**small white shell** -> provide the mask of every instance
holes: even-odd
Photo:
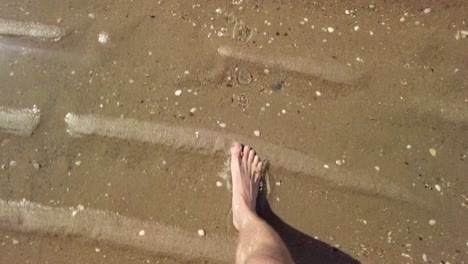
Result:
[[[198,230],[198,234],[200,237],[204,237],[206,234],[205,230],[201,229]]]

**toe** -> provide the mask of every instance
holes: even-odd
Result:
[[[252,167],[252,169],[253,167],[255,171],[257,167],[259,162],[260,162],[260,159],[256,154],[253,160]]]
[[[242,148],[241,144],[238,142],[233,142],[233,143],[230,150],[231,154],[231,156],[235,157],[239,157],[241,152]]]
[[[243,150],[243,153],[242,160],[244,164],[245,166],[248,160],[248,156],[250,151],[250,147],[249,146],[245,146]]]
[[[262,160],[261,162],[260,160],[255,168],[255,177],[254,181],[257,182],[259,182],[261,177],[261,173],[263,162],[262,164]]]
[[[256,155],[254,154],[256,154],[254,150],[252,148],[249,153],[248,160],[248,168],[251,169],[251,168],[254,169],[253,165],[252,167],[253,161]]]

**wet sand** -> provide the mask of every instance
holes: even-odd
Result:
[[[220,259],[218,246],[227,252],[234,252],[236,235],[229,222],[230,194],[226,181],[218,176],[223,169],[230,139],[241,139],[259,150],[260,156],[269,159],[269,196],[259,209],[285,240],[297,263],[311,263],[316,258],[322,263],[468,263],[467,193],[468,39],[461,33],[468,29],[468,5],[465,1],[437,2],[366,2],[342,3],[295,1],[270,3],[265,1],[70,1],[42,1],[3,1],[0,5],[0,21],[16,21],[0,24],[0,122],[0,170],[0,199],[6,203],[0,206],[0,247],[2,263],[47,262],[73,263],[77,258],[92,263],[215,263],[232,261],[232,255]],[[78,209],[129,219],[105,229],[106,217],[96,217],[94,230],[74,221],[72,213]],[[23,199],[45,209],[40,222],[30,210],[19,214],[6,205],[18,205]],[[78,136],[67,132],[71,125],[63,119],[69,113],[98,119],[90,130],[87,122],[75,122]],[[167,239],[162,247],[149,230],[158,226],[177,234],[178,239]],[[18,114],[35,106],[40,110],[40,121],[33,124]],[[144,241],[136,230],[112,237],[110,231],[139,229],[129,222],[146,224]],[[41,222],[56,217],[58,212],[68,212],[54,222]],[[181,241],[192,241],[190,251]],[[197,235],[199,228],[207,233],[203,238]],[[49,32],[34,32],[33,25]]]

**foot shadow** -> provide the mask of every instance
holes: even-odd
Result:
[[[334,264],[359,264],[361,263],[335,247],[333,247],[319,240],[315,239],[285,223],[284,221],[273,212],[267,199],[266,190],[262,190],[259,194],[257,202],[257,214],[263,219],[277,232],[287,247],[292,257],[293,261],[297,264],[307,263]]]

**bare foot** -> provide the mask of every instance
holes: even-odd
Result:
[[[237,142],[233,142],[231,149],[231,168],[233,187],[232,209],[233,213],[233,223],[236,229],[238,230],[242,229],[245,223],[250,220],[252,215],[255,214],[256,200],[258,194],[260,178],[260,174],[262,163],[254,151],[249,146],[245,146],[242,150],[242,145]]]

